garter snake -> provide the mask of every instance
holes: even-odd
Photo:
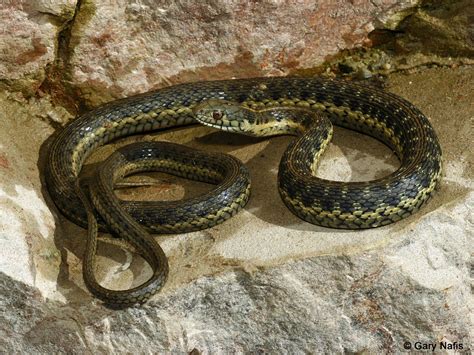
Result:
[[[299,136],[289,146],[281,160],[278,177],[281,197],[290,210],[305,221],[327,227],[356,229],[377,227],[398,221],[418,210],[431,195],[439,180],[441,172],[441,149],[431,123],[416,107],[398,96],[372,87],[335,79],[279,77],[199,82],[182,84],[108,103],[77,118],[61,131],[51,145],[46,170],[46,182],[51,196],[58,208],[72,221],[83,226],[89,225],[89,235],[83,270],[85,281],[91,292],[109,304],[126,305],[146,300],[164,284],[168,270],[165,254],[148,233],[174,233],[207,228],[225,220],[242,208],[248,200],[250,183],[247,170],[236,159],[204,153],[164,143],[156,143],[122,148],[98,170],[96,181],[89,185],[89,196],[80,191],[78,177],[85,159],[99,146],[119,137],[163,128],[187,125],[197,121],[223,130],[257,136],[290,134]],[[328,181],[314,176],[319,157],[331,138],[332,132],[331,123],[367,134],[383,142],[395,152],[401,163],[397,171],[381,179],[365,182],[344,182]],[[131,290],[115,291],[102,288],[94,279],[94,261],[97,228],[112,231],[130,242],[153,268],[153,275],[146,283]],[[213,191],[195,200],[168,204],[161,202],[139,202],[121,201],[113,193],[113,183],[120,177],[146,170],[158,170],[217,184]],[[99,213],[98,223],[92,209]]]

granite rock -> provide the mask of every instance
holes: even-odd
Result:
[[[432,200],[416,215],[392,225],[368,231],[337,231],[310,225],[293,216],[281,201],[276,185],[277,164],[290,139],[256,140],[199,127],[129,138],[102,148],[88,163],[100,161],[119,145],[144,139],[175,141],[196,148],[226,152],[243,160],[251,171],[253,183],[252,199],[243,211],[225,223],[205,231],[157,238],[170,260],[170,277],[163,290],[145,305],[120,311],[108,309],[92,298],[84,284],[81,270],[86,232],[62,218],[46,192],[43,172],[48,147],[56,128],[73,118],[66,108],[50,102],[66,96],[73,106],[94,106],[105,101],[162,86],[187,81],[263,75],[283,75],[316,66],[343,50],[369,44],[368,35],[374,27],[392,30],[419,18],[418,33],[439,23],[430,9],[413,10],[421,1],[370,0],[299,2],[162,1],[158,7],[154,1],[56,0],[12,0],[0,4],[0,85],[9,92],[0,92],[0,324],[0,353],[30,353],[189,352],[193,350],[205,353],[256,352],[401,353],[405,343],[444,343],[468,352],[472,343],[472,268],[474,176],[470,147],[474,72],[470,67],[427,70],[409,75],[391,74],[387,82],[390,90],[412,101],[430,118],[440,138],[444,156],[443,182]],[[335,129],[335,137],[323,159],[317,176],[336,180],[357,181],[378,178],[397,168],[397,159],[382,143],[342,129]],[[148,275],[148,265],[119,248],[102,244],[98,254],[100,283],[114,288],[129,287]],[[123,196],[143,196],[144,192],[160,198],[175,199],[188,196],[193,189],[206,192],[206,187],[159,175],[151,187],[120,191]],[[392,62],[383,55],[370,59],[383,70]],[[451,18],[466,19],[465,13],[453,6]],[[400,48],[411,43],[399,39]],[[363,72],[364,68],[354,64],[354,70]]]
[[[0,31],[0,83],[11,90],[19,90],[28,95],[47,90],[62,101],[75,100],[89,106],[113,99],[167,85],[186,81],[269,75],[284,75],[298,69],[312,68],[345,49],[349,49],[367,44],[369,32],[376,26],[387,22],[395,14],[402,10],[412,9],[419,2],[411,0],[351,1],[284,2],[266,1],[259,2],[191,1],[163,1],[157,6],[155,1],[49,0],[17,0],[0,4],[0,18],[4,25]],[[75,103],[71,102],[69,109],[74,110]]]
[[[418,2],[389,0],[377,1],[341,1],[293,2],[263,1],[259,2],[191,1],[163,1],[157,7],[153,1],[135,2],[120,0],[112,3],[108,1],[83,1],[71,31],[70,69],[73,83],[89,105],[171,84],[188,81],[269,75],[285,75],[295,69],[315,67],[341,50],[363,45],[375,23],[382,23],[399,10],[411,8]]]
[[[310,225],[293,216],[281,201],[276,188],[276,171],[280,157],[288,142],[286,137],[257,141],[200,127],[148,136],[144,138],[175,141],[203,149],[217,149],[237,156],[249,166],[254,182],[252,199],[243,211],[225,223],[209,230],[181,235],[156,237],[169,257],[171,272],[165,288],[145,305],[124,310],[109,310],[92,298],[83,284],[81,269],[85,232],[59,216],[43,187],[42,177],[45,155],[52,130],[47,117],[63,117],[66,113],[52,106],[47,97],[26,101],[21,95],[1,94],[0,117],[4,129],[0,130],[0,215],[3,222],[0,229],[0,351],[7,353],[28,353],[189,352],[195,349],[203,353],[254,352],[340,352],[401,353],[408,342],[446,344],[469,349],[472,343],[472,263],[474,190],[472,155],[466,148],[470,144],[469,123],[474,72],[471,67],[453,70],[429,70],[409,75],[392,75],[389,80],[390,90],[411,100],[430,117],[441,141],[445,164],[441,188],[425,208],[412,217],[389,226],[363,232],[331,230]],[[379,143],[338,128],[320,167],[320,176],[340,180],[368,180],[396,168],[396,159]],[[142,261],[133,259],[131,264],[123,250],[102,246],[99,252],[99,279],[110,287],[127,287],[146,276],[148,269]],[[180,198],[190,188],[179,181],[165,179],[150,192]],[[114,146],[102,148],[96,160],[110,153]]]
[[[63,25],[72,19],[75,10],[76,0],[43,0],[37,1],[23,0],[7,1],[0,2],[0,21],[1,25],[0,32],[0,88],[6,88],[10,90],[21,91],[28,95],[35,94],[45,79],[47,68],[54,63],[58,46],[58,35]]]
[[[5,352],[66,352],[70,353],[123,352],[170,352],[186,353],[195,349],[203,353],[285,352],[292,353],[346,353],[371,352],[402,353],[406,342],[436,343],[459,344],[467,351],[472,337],[469,326],[473,303],[469,282],[469,248],[472,243],[460,229],[461,220],[472,214],[474,195],[462,206],[446,206],[441,213],[430,215],[415,226],[408,237],[381,249],[356,255],[326,256],[291,262],[263,271],[253,272],[237,269],[222,275],[201,278],[171,293],[162,294],[142,307],[120,311],[108,310],[94,303],[71,304],[42,299],[38,291],[23,283],[14,280],[2,273],[0,277],[0,300],[4,313],[0,328]]]

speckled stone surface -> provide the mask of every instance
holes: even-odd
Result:
[[[416,215],[392,225],[368,231],[341,231],[322,228],[301,221],[286,209],[276,190],[276,176],[279,160],[291,137],[281,137],[269,140],[256,140],[197,127],[129,139],[164,139],[203,149],[224,151],[242,159],[250,169],[254,183],[251,201],[241,213],[223,224],[205,231],[157,238],[169,257],[171,272],[165,289],[144,306],[120,311],[106,309],[91,297],[84,286],[81,269],[85,232],[58,215],[41,182],[48,139],[54,131],[46,120],[53,117],[69,118],[61,108],[51,106],[48,97],[27,101],[19,95],[2,93],[0,97],[0,218],[0,309],[0,349],[4,352],[75,352],[80,353],[189,351],[196,349],[204,353],[265,351],[312,352],[402,352],[404,342],[462,344],[467,349],[472,341],[472,302],[471,283],[473,232],[473,174],[470,127],[473,111],[472,106],[474,71],[470,66],[456,69],[431,69],[408,75],[392,75],[388,80],[388,89],[409,99],[429,117],[439,136],[444,155],[443,181],[434,198]],[[346,181],[365,180],[380,176],[396,168],[397,160],[386,147],[371,139],[343,129],[336,129],[335,136],[320,167],[319,176]],[[104,244],[99,253],[99,278],[110,287],[127,287],[142,280],[149,271],[145,263],[135,257],[125,272],[120,269],[131,261],[124,251]],[[202,185],[190,184],[165,176],[153,176],[153,187],[123,190],[120,194],[132,198],[146,194],[166,199],[180,198],[207,189]],[[115,146],[106,146],[90,162],[98,161],[113,150]]]
[[[368,1],[322,0],[310,2],[252,1],[191,1],[113,0],[7,0],[0,3],[0,84],[30,94],[40,91],[49,91],[64,101],[76,96],[86,105],[93,106],[105,101],[168,85],[187,81],[268,75],[285,75],[297,69],[314,67],[343,50],[369,44],[368,35],[375,27],[394,22],[399,11],[414,9],[419,0],[390,0]]]
[[[46,78],[47,66],[52,65],[56,57],[58,38],[61,26],[72,19],[75,11],[76,0],[5,0],[0,2],[0,88],[7,87],[11,90],[19,90],[31,95],[36,92]]]
[[[163,1],[141,0],[8,0],[0,2],[0,90],[0,130],[0,353],[188,353],[194,350],[203,353],[396,353],[433,347],[472,352],[474,302],[472,298],[474,177],[472,145],[474,70],[459,63],[472,63],[472,7],[468,1],[372,0],[294,2],[264,1]],[[133,93],[187,81],[267,75],[312,74],[326,59],[331,61],[331,70],[352,73],[361,78],[424,64],[441,63],[445,69],[412,70],[409,74],[390,74],[386,88],[410,100],[428,116],[438,134],[443,151],[443,180],[434,198],[418,214],[390,226],[366,231],[341,231],[318,227],[301,221],[285,207],[277,191],[277,171],[280,158],[291,138],[255,139],[219,132],[199,126],[126,139],[100,149],[88,162],[98,163],[118,146],[141,139],[167,140],[206,150],[217,150],[237,156],[249,167],[253,183],[251,200],[242,212],[223,224],[201,232],[156,237],[169,257],[170,276],[163,290],[143,306],[119,311],[105,308],[88,293],[81,275],[86,232],[61,216],[45,191],[43,173],[47,148],[57,127],[70,120],[78,110]],[[397,158],[378,141],[338,128],[318,171],[320,177],[345,181],[371,180],[397,169]],[[124,289],[142,282],[151,272],[146,262],[115,246],[100,244],[98,277],[103,285]],[[152,186],[119,189],[120,197],[173,200],[205,192],[208,186],[158,174],[135,178]],[[356,51],[349,56],[340,56],[341,50],[376,45],[378,50]]]

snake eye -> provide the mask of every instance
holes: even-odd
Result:
[[[218,110],[214,110],[212,113],[212,116],[214,120],[218,120],[222,118],[223,117],[223,113],[222,112]]]

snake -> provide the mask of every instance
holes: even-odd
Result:
[[[92,294],[108,305],[127,306],[144,302],[165,285],[169,270],[166,254],[150,234],[182,233],[212,227],[230,218],[244,207],[250,196],[250,173],[237,158],[217,152],[204,152],[167,142],[142,142],[119,148],[97,170],[93,179],[81,183],[80,174],[86,159],[100,146],[118,138],[151,131],[199,123],[228,132],[260,137],[280,135],[295,135],[281,159],[278,172],[278,187],[283,203],[297,216],[310,223],[329,228],[362,229],[384,226],[407,217],[417,211],[432,195],[440,180],[442,168],[442,152],[437,136],[428,118],[411,103],[399,96],[373,86],[340,79],[317,77],[269,77],[184,83],[110,102],[83,114],[65,126],[56,136],[50,145],[45,172],[45,179],[49,193],[56,206],[69,220],[88,229],[87,245],[83,261],[84,282]],[[401,162],[398,169],[384,177],[371,181],[353,182],[331,181],[315,176],[319,161],[333,134],[333,124],[376,138],[390,148]],[[97,251],[97,235],[100,230],[107,231],[124,240],[149,263],[153,275],[143,284],[123,291],[104,288],[95,278],[95,255]],[[159,171],[212,184],[212,189],[203,195],[185,201],[123,201],[114,194],[114,186],[122,177],[146,171]]]

